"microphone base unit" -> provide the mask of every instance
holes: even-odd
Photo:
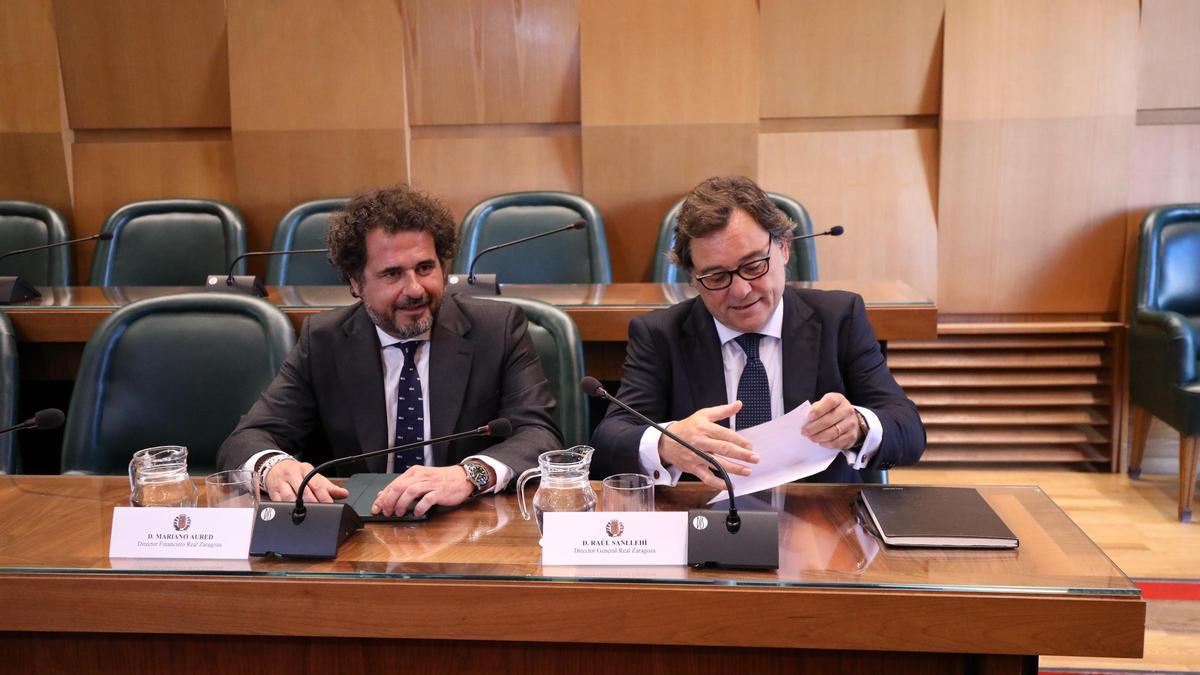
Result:
[[[35,288],[19,276],[0,276],[0,305],[6,305],[30,299],[42,297],[41,293]]]
[[[284,557],[335,559],[340,543],[363,527],[363,522],[351,507],[344,503],[327,503],[305,504],[306,515],[299,524],[293,522],[294,502],[261,502],[256,515],[250,548],[250,555],[261,556],[271,554]]]
[[[726,520],[729,514],[727,510],[697,509],[688,511],[688,564],[692,566],[728,569],[779,569],[779,514],[774,511],[738,511],[740,526],[736,532],[730,532],[726,525]]]
[[[468,281],[468,275],[462,274],[450,274],[447,279],[447,291],[473,296],[495,296],[502,294],[495,274],[475,274],[473,283]]]
[[[248,295],[262,298],[268,295],[266,287],[257,275],[233,275],[233,284],[229,284],[229,275],[208,275],[205,285],[205,290],[212,292],[221,292]]]

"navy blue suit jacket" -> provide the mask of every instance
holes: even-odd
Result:
[[[828,392],[842,392],[852,404],[875,411],[882,425],[882,443],[868,467],[882,469],[917,463],[925,447],[925,430],[916,408],[891,375],[866,314],[862,298],[851,292],[787,288],[783,295],[783,397],[786,412],[808,401],[815,402]],[[619,398],[655,421],[683,420],[699,409],[727,403],[721,348],[712,316],[698,297],[632,320]],[[622,472],[640,472],[638,449],[646,424],[612,404],[592,437],[594,474],[601,477]],[[860,476],[839,454],[829,468],[805,481],[846,483],[861,482]]]

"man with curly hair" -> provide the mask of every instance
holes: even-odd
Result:
[[[454,506],[474,495],[503,490],[515,475],[535,464],[539,453],[562,447],[549,386],[528,335],[524,314],[514,305],[446,293],[446,265],[457,247],[457,230],[448,210],[437,199],[402,184],[356,197],[333,219],[327,237],[331,260],[360,302],[306,318],[297,343],[276,377],[220,449],[218,459],[223,468],[253,468],[262,489],[272,500],[292,500],[303,477],[318,462],[476,428],[502,416],[512,421],[513,434],[506,439],[472,438],[343,465],[338,473],[391,472],[402,474],[377,496],[372,511],[386,515],[412,510],[419,516],[435,505]],[[319,475],[306,486],[305,500],[328,502],[346,496],[346,491]]]

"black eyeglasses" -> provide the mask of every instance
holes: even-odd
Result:
[[[721,270],[693,278],[706,289],[712,291],[722,290],[731,286],[734,273],[747,282],[761,277],[769,271],[771,237],[769,236],[766,256],[742,264],[733,270]]]

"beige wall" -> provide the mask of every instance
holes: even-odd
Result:
[[[843,223],[847,236],[818,243],[823,278],[900,278],[936,298],[943,313],[982,316],[1119,316],[1134,228],[1145,209],[1165,201],[1200,201],[1200,49],[1194,39],[1200,4],[1192,0],[635,0],[355,0],[128,0],[6,0],[0,11],[0,197],[44,201],[64,211],[79,234],[96,232],[107,213],[133,199],[182,196],[219,198],[237,205],[249,223],[251,248],[265,248],[279,216],[299,202],[407,180],[443,196],[458,216],[488,194],[537,188],[578,191],[596,203],[606,221],[616,280],[648,279],[661,214],[692,185],[711,174],[739,172],[806,204],[818,229]],[[79,255],[81,279],[90,261]]]

